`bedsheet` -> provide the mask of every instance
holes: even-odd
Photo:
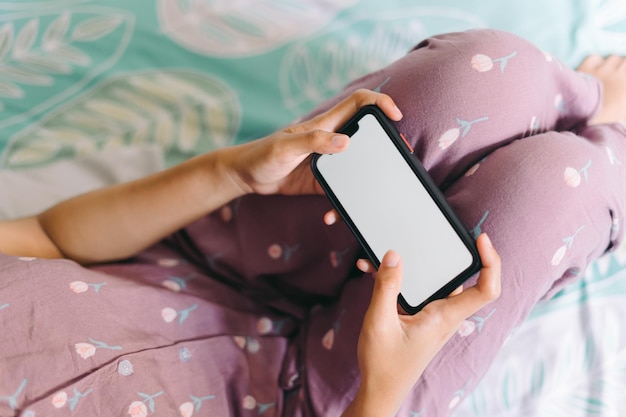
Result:
[[[302,115],[356,77],[394,60],[427,35],[479,27],[493,27],[512,31],[527,38],[574,67],[589,52],[626,54],[626,4],[621,0],[498,1],[419,0],[379,2],[374,0],[213,2],[207,0],[107,1],[80,0],[40,1],[0,0],[0,166],[5,169],[25,170],[103,150],[113,150],[142,144],[155,144],[162,148],[169,166],[198,153],[262,136]],[[626,291],[626,249],[622,249],[592,264],[581,281],[535,307],[532,315],[511,337],[478,388],[459,405],[457,416],[559,416],[619,415],[626,407],[622,393],[626,384],[626,331],[620,323]],[[0,311],[5,326],[18,322],[0,297]],[[20,384],[13,393],[0,392],[0,405],[9,405]],[[76,403],[84,392],[67,392],[69,405]],[[4,199],[29,190],[5,190]],[[72,191],[72,181],[60,181],[58,187]],[[199,412],[203,400],[189,400]]]

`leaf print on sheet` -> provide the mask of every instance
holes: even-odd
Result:
[[[339,0],[321,3],[266,0],[256,0],[248,2],[235,2],[227,0],[201,1],[177,0],[158,0],[157,12],[162,31],[175,42],[192,51],[210,56],[237,57],[259,54],[278,47],[296,38],[301,38],[313,33],[326,25],[340,12],[346,8],[355,4],[357,0]]]
[[[168,165],[172,165],[198,153],[202,153],[232,144],[240,125],[241,110],[235,93],[223,82],[209,75],[183,70],[149,70],[111,77],[68,104],[50,113],[40,122],[15,135],[3,155],[2,165],[13,167],[35,166],[60,158],[92,153],[101,150],[148,143],[159,144],[166,152]]]
[[[526,416],[530,415],[579,417],[600,416],[620,416],[626,404],[624,393],[626,377],[626,341],[623,324],[626,308],[621,297],[606,297],[600,301],[582,305],[578,302],[569,304],[567,308],[551,310],[523,324],[515,333],[493,360],[493,364],[475,390],[460,404],[455,413],[454,417],[500,416]],[[582,314],[586,317],[583,321],[571,319]]]
[[[370,72],[375,71],[403,56],[416,45],[416,39],[423,39],[444,27],[456,31],[485,26],[485,22],[475,14],[463,12],[457,8],[410,6],[363,18],[356,16],[350,20],[345,20],[340,24],[331,24],[317,34],[290,45],[281,62],[279,78],[280,88],[284,103],[294,115],[299,116],[306,113],[322,101],[331,97],[339,92],[350,82]],[[373,85],[369,88],[375,88],[379,85]]]
[[[134,401],[129,405],[127,413],[132,417],[146,417],[148,414],[148,410],[151,414],[155,412],[155,401],[154,399],[164,394],[163,390],[151,395],[146,393],[141,392],[137,392],[138,395],[144,399],[140,401]]]
[[[131,38],[135,20],[127,11],[75,5],[70,11],[39,8],[32,8],[26,12],[4,14],[0,29],[0,128],[16,124],[29,119],[75,94],[94,78],[115,63],[126,49]],[[43,99],[34,99],[35,95]]]

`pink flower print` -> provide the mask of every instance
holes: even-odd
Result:
[[[469,121],[464,120],[456,117],[456,121],[459,127],[450,129],[442,134],[442,135],[439,139],[439,147],[444,150],[450,146],[460,138],[464,138],[470,131],[473,124],[484,121],[488,120],[488,117],[482,117]]]
[[[477,54],[472,57],[471,61],[471,65],[473,69],[479,72],[487,72],[491,70],[496,62],[500,62],[500,71],[503,72],[509,60],[510,59],[517,55],[517,51],[503,57],[493,59],[486,55],[482,54]]]
[[[189,401],[184,403],[178,408],[181,413],[182,417],[188,417],[192,416],[194,412],[198,413],[204,401],[215,399],[215,395],[211,395],[202,397],[197,397],[190,395],[192,402]],[[255,405],[252,409],[254,409],[256,405],[256,402]]]
[[[282,246],[278,244],[273,244],[268,247],[268,255],[273,259],[278,259],[281,257],[282,253]]]
[[[95,354],[97,349],[120,350],[123,348],[120,346],[111,346],[103,342],[95,340],[96,339],[89,338],[90,343],[81,342],[75,344],[75,349],[81,358],[87,359]]]
[[[177,266],[180,262],[178,259],[172,258],[162,258],[157,260],[157,265],[164,268],[169,268]]]
[[[493,63],[492,59],[488,56],[483,54],[477,54],[472,57],[471,62],[472,67],[479,72],[485,72],[490,71],[493,67]]]
[[[561,263],[565,256],[568,250],[572,247],[574,239],[579,232],[585,227],[581,226],[573,235],[566,237],[562,239],[564,245],[557,249],[557,250],[553,256],[551,262],[553,266],[557,266]]]
[[[458,334],[462,337],[466,337],[473,333],[476,328],[476,324],[472,321],[468,320],[464,320],[458,330]]]
[[[257,325],[257,331],[261,334],[266,334],[271,332],[273,328],[273,325],[272,320],[266,317],[263,317],[258,320]]]
[[[93,284],[82,282],[84,281],[75,281],[71,283],[70,284],[70,288],[74,293],[79,294],[88,291],[89,287],[93,287],[95,293],[98,293],[101,287],[107,284],[105,283],[107,282]]]
[[[134,367],[131,361],[126,359],[124,359],[118,363],[118,367],[117,369],[118,373],[122,376],[129,376],[133,374],[134,372]]]
[[[335,331],[334,328],[330,328],[324,335],[322,339],[322,346],[328,350],[331,350],[334,344],[335,335]]]
[[[143,402],[139,401],[133,401],[129,406],[128,410],[128,414],[132,417],[146,417],[148,413],[147,407],[146,406]]]
[[[244,349],[246,344],[246,338],[243,336],[233,336],[233,339],[238,346],[242,349]]]
[[[244,397],[242,403],[242,407],[247,410],[253,410],[258,408],[258,415],[262,414],[268,409],[275,405],[275,403],[269,403],[265,404],[259,403],[252,395],[248,395]]]
[[[190,274],[189,276],[183,277],[171,276],[166,280],[161,283],[166,288],[174,292],[179,292],[187,288],[187,282],[195,278],[195,274]]]
[[[466,177],[472,176],[479,168],[480,167],[480,163],[476,163],[471,167],[470,168],[464,175]]]
[[[253,338],[248,337],[246,341],[246,347],[249,353],[257,353],[260,349],[260,344],[258,340]]]
[[[132,417],[146,417],[148,413],[148,409],[153,414],[155,410],[155,403],[154,399],[164,394],[163,390],[152,395],[145,393],[141,392],[137,392],[138,395],[144,399],[140,401],[135,401],[130,404],[128,410],[128,414]]]
[[[194,405],[190,402],[186,402],[182,404],[181,404],[179,408],[182,417],[190,417],[193,415],[194,409]]]
[[[190,361],[192,357],[192,353],[190,349],[186,347],[181,347],[179,350],[179,357],[180,361],[185,363]]]
[[[256,407],[256,400],[252,395],[248,395],[243,398],[242,405],[243,408],[249,410],[254,410]]]
[[[96,353],[96,347],[93,345],[89,343],[76,343],[75,345],[75,349],[77,353],[82,357],[80,358],[86,359],[92,356]]]
[[[616,157],[614,152],[611,147],[606,146],[605,148],[611,165],[621,165],[621,161]]]
[[[337,318],[334,322],[332,328],[327,331],[324,335],[321,342],[323,347],[327,349],[327,350],[331,350],[334,344],[335,338],[338,333],[340,329],[340,322],[342,317],[345,313],[346,310],[344,308],[339,314]]]
[[[458,405],[465,396],[466,392],[472,381],[471,378],[465,385],[463,388],[457,390],[454,394],[454,396],[448,405],[449,409],[452,409],[458,406]]]
[[[482,332],[482,330],[489,317],[490,319],[495,312],[496,310],[494,307],[485,317],[477,316],[479,315],[474,315],[470,318],[476,322],[476,328],[478,331],[478,333]]]
[[[186,321],[190,314],[193,310],[197,309],[198,305],[196,304],[184,310],[177,311],[172,308],[168,307],[161,309],[161,316],[166,323],[170,323],[178,317],[178,322],[180,326]]]
[[[329,256],[330,260],[330,262],[333,268],[337,268],[341,266],[343,262],[343,257],[349,252],[349,248],[346,248],[345,250],[339,251],[334,250],[330,252]]]
[[[66,405],[68,398],[67,393],[64,391],[60,391],[53,396],[52,400],[52,404],[56,409],[62,408]]]
[[[274,243],[268,247],[268,255],[273,259],[277,260],[282,257],[285,262],[288,262],[295,251],[299,249],[300,244],[292,246],[277,244],[279,243]]]
[[[588,183],[588,170],[591,165],[591,160],[589,160],[585,166],[578,170],[571,167],[567,167],[564,172],[564,179],[567,185],[573,188],[578,187],[581,183],[583,177],[585,178],[585,182]]]
[[[479,168],[482,162],[483,163],[487,158],[488,157],[484,157],[470,168],[464,175],[466,177],[472,176]]]
[[[86,283],[81,281],[75,281],[71,283],[70,284],[70,289],[75,293],[77,294],[88,291],[88,287]]]
[[[165,322],[168,323],[172,322],[177,316],[179,314],[172,308],[167,307],[162,309],[161,314],[162,317]]]

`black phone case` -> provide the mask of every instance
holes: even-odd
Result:
[[[472,256],[472,264],[464,271],[441,288],[418,306],[410,306],[400,293],[397,301],[408,314],[414,314],[420,311],[425,305],[434,300],[444,298],[461,285],[469,278],[479,271],[482,266],[475,242],[449,205],[443,194],[418,159],[409,148],[409,144],[404,141],[391,121],[376,105],[369,105],[360,109],[338,132],[351,136],[358,130],[358,122],[365,114],[372,114],[378,121],[412,170],[425,187],[430,195],[453,228]],[[312,171],[334,207],[343,219],[364,250],[368,257],[378,269],[380,262],[327,183],[317,168],[317,160],[324,155],[314,154],[311,160]]]

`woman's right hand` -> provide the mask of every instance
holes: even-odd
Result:
[[[413,316],[398,314],[397,298],[402,284],[402,261],[397,253],[390,251],[384,256],[378,271],[375,275],[375,283],[370,304],[365,316],[358,343],[358,357],[361,374],[361,383],[356,398],[346,411],[343,417],[394,416],[410,391],[428,364],[454,334],[465,319],[498,297],[500,293],[500,259],[486,234],[478,236],[477,244],[483,266],[476,285],[464,290],[459,289],[446,298],[430,302],[418,313]],[[359,268],[371,271],[372,263],[360,261]]]

